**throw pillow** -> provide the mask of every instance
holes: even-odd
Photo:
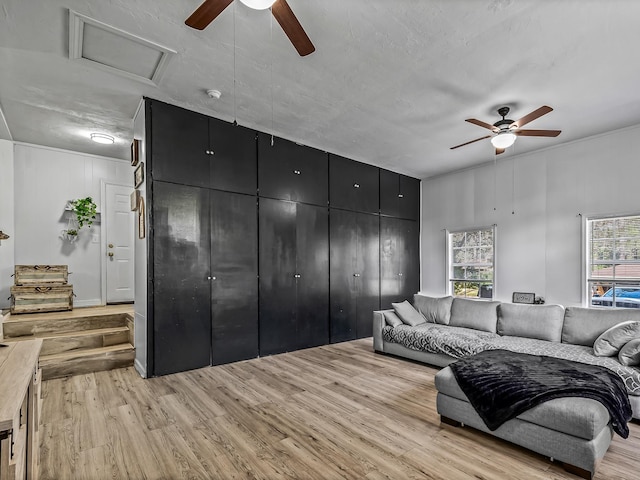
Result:
[[[614,326],[602,333],[595,341],[593,347],[595,356],[610,356],[618,354],[619,350],[629,341],[635,338],[640,338],[640,322],[634,321],[627,321]]]
[[[397,315],[402,321],[404,323],[411,326],[414,326],[426,323],[426,319],[406,300],[401,303],[391,303]]]
[[[635,366],[640,365],[640,338],[636,338],[626,343],[621,349],[618,356],[619,361],[623,365],[631,366]]]
[[[387,324],[388,325],[392,327],[395,327],[403,324],[402,320],[398,317],[396,313],[392,311],[384,311],[383,314]]]
[[[453,300],[452,296],[437,298],[427,296],[419,294],[414,294],[414,307],[426,318],[427,322],[448,325],[450,320],[451,305]]]

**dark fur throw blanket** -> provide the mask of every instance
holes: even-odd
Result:
[[[493,431],[505,422],[533,407],[549,400],[562,397],[581,397],[594,399],[602,403],[608,410],[614,431],[623,438],[627,438],[629,434],[627,423],[632,417],[632,411],[624,384],[618,375],[603,367],[549,357],[518,353],[504,350],[488,350],[460,360],[450,365],[460,387],[488,428]]]

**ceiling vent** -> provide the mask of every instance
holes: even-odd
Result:
[[[69,15],[69,58],[148,84],[157,86],[166,69],[168,62],[175,51],[70,10]]]

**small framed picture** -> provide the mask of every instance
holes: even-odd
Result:
[[[133,166],[137,166],[139,162],[140,150],[140,140],[136,139],[135,138],[131,144],[131,165]]]
[[[134,188],[137,188],[143,183],[144,179],[144,163],[140,162],[136,168],[134,172]]]
[[[533,304],[535,303],[535,293],[534,293],[513,292],[512,301],[512,303]]]
[[[136,211],[138,208],[138,206],[140,198],[140,191],[136,189],[135,189],[130,196],[130,203],[131,211]]]

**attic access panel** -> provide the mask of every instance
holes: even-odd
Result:
[[[69,58],[148,84],[157,86],[165,71],[169,60],[175,51],[73,11],[69,9]]]

